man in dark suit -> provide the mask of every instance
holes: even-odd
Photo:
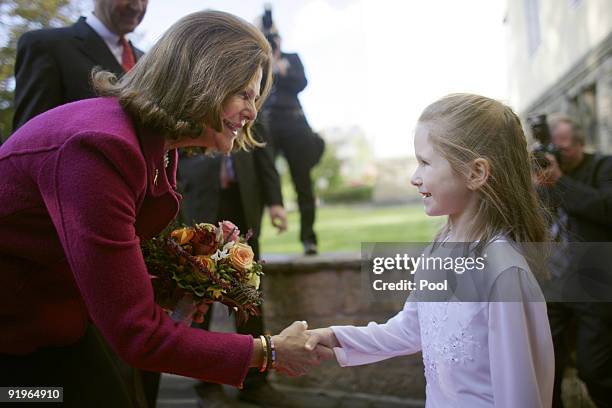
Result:
[[[133,31],[143,18],[147,7],[147,0],[96,0],[94,12],[85,17],[81,17],[74,25],[68,27],[30,31],[24,34],[18,42],[15,69],[16,84],[15,91],[15,111],[13,121],[13,131],[36,115],[63,104],[95,96],[91,83],[91,71],[95,66],[112,72],[119,76],[131,68],[143,53],[126,40],[125,35]]]
[[[272,223],[281,233],[287,226],[285,211],[283,207],[279,176],[274,165],[273,151],[270,145],[247,152],[241,150],[228,157],[199,155],[192,157],[182,156],[179,165],[179,180],[182,197],[181,219],[185,223],[201,222],[216,223],[223,220],[233,221],[243,234],[250,229],[254,233],[249,241],[255,253],[255,259],[259,259],[260,254],[258,241],[264,207],[267,206]],[[290,399],[269,385],[265,374],[252,369],[245,380],[240,399],[269,406],[290,408],[294,406]],[[217,384],[200,383],[196,386],[200,407],[231,407],[236,405],[223,392],[222,387]],[[252,318],[236,329],[240,334],[262,335],[264,331],[262,315]],[[260,123],[255,123],[254,132],[258,140],[262,140],[263,129]],[[210,321],[210,312],[201,328],[208,329]]]
[[[259,259],[259,237],[264,206],[268,207],[270,217],[273,225],[281,231],[286,230],[286,217],[283,205],[279,176],[274,165],[273,153],[269,145],[249,152],[239,151],[228,157],[199,155],[192,157],[182,156],[179,165],[179,175],[181,191],[183,195],[181,217],[184,223],[203,222],[215,223],[224,220],[231,220],[244,234],[250,229],[253,233],[249,243],[255,252],[255,258]],[[261,126],[256,123],[255,132],[262,133]]]
[[[274,85],[262,111],[268,132],[276,154],[281,153],[286,158],[297,196],[298,205],[300,213],[300,239],[303,245],[305,255],[317,255],[317,238],[314,228],[316,206],[311,171],[323,153],[323,140],[315,135],[305,117],[298,95],[307,86],[307,80],[303,66],[298,54],[281,52],[281,40],[274,26],[264,30],[268,39],[272,44],[274,59],[273,71],[274,75]]]

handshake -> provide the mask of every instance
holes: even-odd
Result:
[[[332,348],[340,346],[331,328],[324,328],[308,330],[307,321],[296,321],[277,335],[271,337],[275,352],[275,360],[274,367],[276,371],[292,377],[304,375],[311,367],[319,365],[321,361],[332,359],[334,355]],[[252,367],[266,367],[266,343],[254,338],[254,350],[251,362]]]

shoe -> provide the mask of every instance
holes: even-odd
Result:
[[[292,400],[291,396],[276,389],[265,381],[264,383],[248,386],[246,386],[239,394],[239,400],[257,405],[266,408],[304,408],[304,406]]]
[[[304,253],[304,255],[310,256],[318,254],[317,245],[316,243],[307,241],[303,243]]]
[[[200,382],[194,386],[198,407],[199,408],[237,408],[238,404],[227,396],[223,391],[223,387],[219,384]]]

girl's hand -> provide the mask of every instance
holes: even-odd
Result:
[[[310,350],[316,349],[317,345],[322,345],[330,349],[341,346],[334,333],[331,328],[318,328],[320,329],[307,330],[306,333],[309,337],[306,343],[306,348]]]

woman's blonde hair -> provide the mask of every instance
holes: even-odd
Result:
[[[475,219],[470,231],[470,237],[479,240],[478,248],[482,248],[494,238],[504,234],[517,243],[540,243],[548,241],[548,232],[544,209],[537,194],[532,181],[530,164],[532,159],[527,146],[527,141],[518,117],[511,108],[498,101],[482,96],[470,94],[451,94],[429,105],[420,116],[419,122],[428,124],[430,128],[430,141],[438,153],[448,160],[454,172],[465,177],[468,173],[470,164],[477,158],[484,158],[489,162],[490,173],[486,182],[478,191],[480,200]],[[446,224],[439,233],[438,238],[448,234],[450,226]]]
[[[174,140],[185,135],[197,138],[206,126],[221,132],[223,127],[221,116],[223,104],[227,99],[245,89],[254,77],[258,69],[262,68],[262,79],[261,94],[255,105],[259,111],[271,87],[271,48],[265,38],[257,28],[238,17],[224,12],[207,10],[187,15],[171,26],[145,56],[140,59],[134,68],[117,81],[113,74],[103,71],[93,73],[93,87],[101,96],[116,96],[121,105],[139,125],[153,129]],[[250,132],[251,122],[242,129],[244,136],[237,138],[237,147],[244,148],[259,145]]]

